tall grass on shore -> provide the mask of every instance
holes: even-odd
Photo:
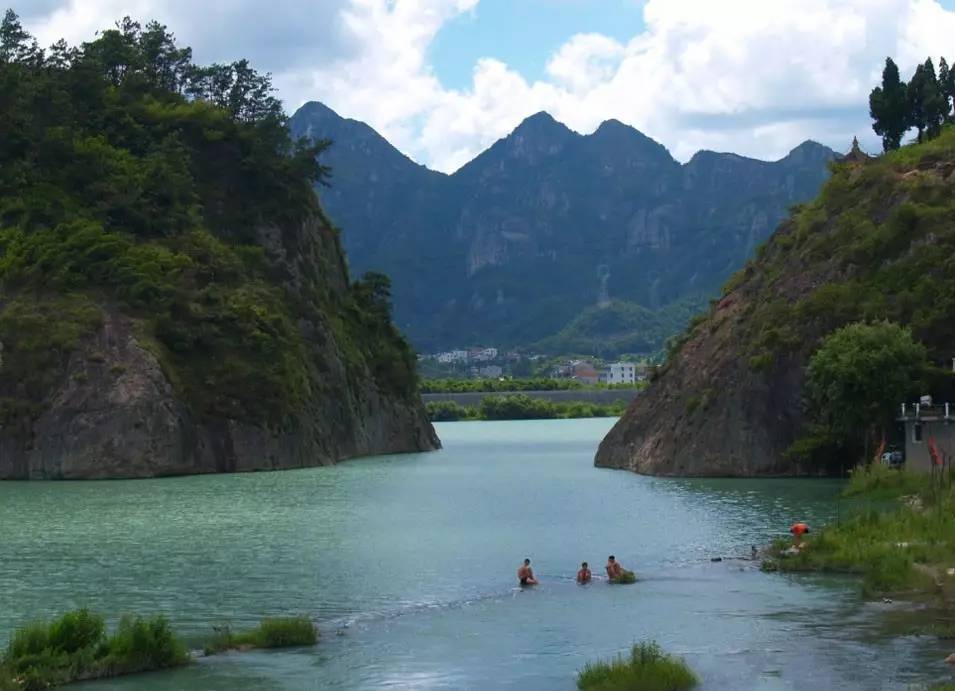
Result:
[[[208,655],[233,649],[270,648],[305,646],[316,645],[319,635],[317,629],[311,620],[305,617],[291,617],[287,618],[268,618],[262,620],[259,626],[247,631],[233,632],[228,625],[219,627],[215,635],[204,647],[204,652]]]
[[[633,646],[629,657],[620,655],[612,660],[589,663],[578,673],[577,686],[580,691],[683,691],[694,688],[700,681],[682,659],[666,654],[655,641],[648,641]]]
[[[909,472],[874,466],[853,473],[845,494],[864,500],[875,500],[837,525],[828,526],[804,539],[804,546],[796,556],[783,553],[789,545],[787,540],[777,540],[770,551],[774,558],[765,563],[765,570],[838,572],[862,575],[862,592],[867,596],[921,594],[937,592],[944,588],[945,578],[955,581],[945,574],[946,568],[955,564],[955,496],[950,475]]]
[[[166,620],[160,616],[148,619],[137,617],[123,617],[113,635],[107,636],[104,618],[84,608],[66,614],[51,622],[34,622],[15,631],[0,661],[0,690],[34,691],[74,681],[110,677],[183,665],[189,661],[189,656],[183,644],[173,634]]]

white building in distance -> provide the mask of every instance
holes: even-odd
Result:
[[[635,363],[618,362],[610,364],[607,376],[607,384],[635,384],[637,375]]]

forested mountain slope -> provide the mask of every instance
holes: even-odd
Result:
[[[832,177],[815,200],[798,209],[757,253],[757,257],[727,283],[720,300],[688,329],[645,394],[637,399],[604,440],[596,457],[596,465],[662,475],[757,475],[820,472],[831,469],[803,452],[812,420],[806,401],[806,367],[823,338],[846,324],[893,322],[909,329],[914,340],[925,345],[929,359],[938,366],[927,383],[930,390],[951,392],[950,375],[945,373],[955,352],[955,159],[955,130],[950,125],[934,140],[893,151],[878,159],[858,158],[835,165]],[[856,457],[830,458],[835,463],[852,464]],[[874,418],[863,425],[882,423]],[[887,401],[893,411],[898,401]]]
[[[324,174],[314,160],[321,147],[294,145],[268,80],[243,62],[199,68],[161,25],[125,22],[76,49],[60,43],[42,52],[8,12],[0,37],[0,479],[129,477],[309,466],[363,454],[423,450],[438,444],[417,393],[412,353],[389,319],[387,284],[381,277],[351,283],[336,233],[319,207],[312,187]]]

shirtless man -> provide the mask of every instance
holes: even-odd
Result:
[[[576,580],[578,584],[584,584],[589,583],[592,579],[592,574],[587,562],[583,562],[580,569],[577,573]]]
[[[538,581],[534,577],[532,569],[530,565],[530,559],[526,558],[524,561],[522,566],[517,570],[517,575],[521,586],[532,585],[537,585]]]
[[[615,555],[609,555],[606,568],[608,579],[612,582],[618,579],[622,573],[622,567],[615,559]]]

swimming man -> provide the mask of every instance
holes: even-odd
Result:
[[[522,566],[517,570],[517,575],[521,586],[533,585],[537,585],[538,581],[534,577],[532,569],[530,565],[530,559],[526,558],[524,561]]]
[[[582,584],[589,583],[592,579],[592,574],[587,562],[582,562],[580,570],[577,573],[576,579],[577,583]]]
[[[608,578],[611,582],[616,581],[622,574],[623,568],[615,559],[615,555],[609,555],[606,567]]]

